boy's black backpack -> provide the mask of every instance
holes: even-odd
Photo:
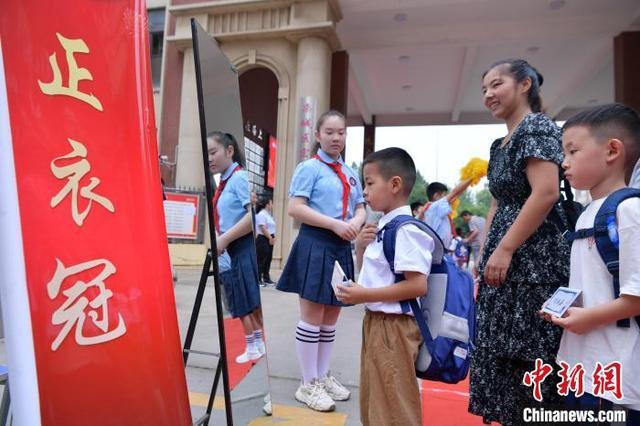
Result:
[[[582,205],[574,200],[570,184],[562,171],[560,177],[560,198],[556,204],[560,207],[564,214],[566,221],[561,218],[558,214],[555,206],[549,214],[550,219],[560,230],[564,234],[575,231],[575,226],[578,218],[584,209]]]
[[[640,190],[632,188],[623,188],[614,192],[607,197],[596,214],[594,221],[594,228],[580,229],[573,232],[568,232],[565,236],[570,243],[578,239],[593,237],[598,251],[613,279],[614,298],[618,298],[620,294],[619,271],[619,242],[617,230],[617,219],[616,212],[618,207],[621,202],[629,198],[640,197]],[[617,322],[618,327],[629,327],[630,323],[629,319],[622,319]],[[640,328],[640,316],[634,318]]]

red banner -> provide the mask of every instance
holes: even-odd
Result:
[[[273,136],[269,135],[269,148],[268,161],[267,182],[267,186],[275,189],[276,179],[276,169],[277,147],[277,139]]]
[[[67,0],[63,1],[3,0],[0,16],[0,41],[2,49],[23,246],[24,261],[32,327],[41,420],[42,425],[186,425],[191,423],[170,270],[159,174],[144,1]]]

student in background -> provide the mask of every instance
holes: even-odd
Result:
[[[469,256],[473,261],[475,266],[477,266],[481,243],[482,235],[484,235],[485,221],[483,217],[473,215],[470,211],[465,210],[460,214],[464,221],[468,225],[470,232],[464,239],[464,243],[470,248],[471,256]]]
[[[422,202],[417,201],[410,204],[410,206],[413,217],[418,218],[422,210],[424,203]]]
[[[455,234],[455,227],[449,215],[452,211],[452,204],[471,184],[472,180],[468,179],[461,182],[449,193],[447,186],[439,182],[432,182],[427,187],[427,197],[429,201],[425,204],[419,217],[422,220],[434,230],[442,240],[444,247],[448,248]]]
[[[275,284],[271,279],[269,274],[273,253],[273,247],[275,242],[276,224],[272,216],[273,202],[271,198],[269,198],[258,204],[255,225],[255,231],[257,236],[256,241],[256,248],[257,252],[259,277],[260,281],[266,285],[271,284]]]

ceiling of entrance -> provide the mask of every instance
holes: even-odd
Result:
[[[350,64],[348,112],[351,124],[367,122],[375,115],[377,125],[407,125],[493,122],[490,116],[484,109],[481,96],[481,76],[488,66],[497,60],[508,58],[525,58],[545,76],[542,93],[546,111],[551,116],[562,117],[576,109],[614,101],[613,37],[623,31],[640,30],[640,0],[338,0],[344,15],[337,28],[342,47],[348,51]]]

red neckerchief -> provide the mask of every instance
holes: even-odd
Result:
[[[347,217],[348,204],[350,192],[350,186],[346,176],[342,171],[340,162],[332,162],[330,163],[325,161],[317,154],[313,156],[313,158],[320,161],[330,167],[337,175],[341,182],[343,190],[342,199],[342,218],[343,220]]]

